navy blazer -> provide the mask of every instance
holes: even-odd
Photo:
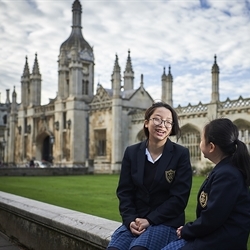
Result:
[[[197,219],[192,223],[187,223],[183,228],[181,234],[184,239],[188,240],[188,243],[181,249],[186,250],[236,250],[247,250],[247,243],[250,227],[250,196],[249,189],[245,183],[243,176],[239,170],[230,164],[230,158],[226,158],[217,164],[201,187],[197,199]]]
[[[188,149],[175,143],[168,139],[164,147],[163,153],[159,160],[154,180],[150,190],[149,190],[143,185],[145,161],[146,141],[127,147],[123,158],[119,182],[117,190],[117,195],[119,199],[119,208],[123,223],[128,229],[131,222],[138,218],[147,218],[151,224],[156,225],[163,224],[177,228],[185,222],[184,210],[187,204],[190,192],[192,181],[192,172],[189,153]]]

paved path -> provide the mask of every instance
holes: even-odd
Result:
[[[10,241],[8,237],[0,232],[0,250],[20,250],[23,249],[19,247]]]

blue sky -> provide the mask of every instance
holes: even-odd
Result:
[[[135,75],[135,88],[140,87],[140,75],[144,74],[144,86],[154,99],[160,100],[161,96],[161,79],[163,68],[171,66],[171,72],[173,76],[173,98],[174,106],[203,103],[208,103],[211,98],[211,70],[214,60],[214,55],[217,54],[217,62],[220,68],[220,100],[224,101],[228,97],[236,100],[240,95],[246,98],[250,97],[250,0],[150,0],[80,0],[82,7],[82,30],[84,38],[94,47],[95,63],[95,87],[99,81],[106,89],[111,87],[111,76],[114,64],[115,57],[117,53],[122,74],[125,68],[128,50],[131,51],[132,64]],[[5,92],[7,88],[12,92],[15,85],[18,99],[20,103],[20,82],[23,71],[26,55],[31,69],[37,52],[42,80],[42,104],[48,103],[49,99],[56,96],[58,80],[58,67],[57,63],[60,45],[68,38],[71,32],[73,0],[0,0],[0,28],[1,34],[0,45],[0,82],[1,102],[5,102],[6,98]]]

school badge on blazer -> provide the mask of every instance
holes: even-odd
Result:
[[[208,194],[203,191],[202,191],[200,195],[199,200],[201,207],[203,207],[203,208],[207,205],[208,195]]]
[[[175,171],[170,169],[171,170],[165,171],[165,176],[167,181],[170,183],[173,181],[175,175]]]

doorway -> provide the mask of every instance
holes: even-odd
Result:
[[[51,162],[51,149],[50,140],[50,136],[49,136],[45,137],[45,138],[43,142],[42,155],[42,160],[45,161]]]

